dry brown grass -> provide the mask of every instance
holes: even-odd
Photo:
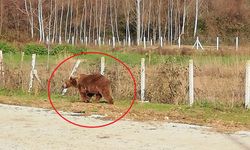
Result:
[[[198,64],[195,61],[195,97],[196,101],[206,101],[216,103],[222,103],[231,107],[243,104],[244,94],[245,70],[245,63],[239,62],[222,64],[219,62],[210,60],[210,63]],[[188,64],[170,63],[164,63],[162,64],[151,64],[146,66],[146,99],[152,102],[158,103],[181,104],[186,103],[188,98],[188,74],[187,70]],[[133,95],[133,83],[126,69],[117,63],[111,63],[106,68],[106,76],[112,81],[112,93],[116,100],[132,99]],[[3,88],[13,90],[21,89],[27,91],[28,87],[30,70],[30,61],[24,61],[21,69],[20,65],[5,64],[5,78],[1,81],[4,81],[4,86],[1,82],[0,88]],[[47,71],[44,61],[37,61],[36,68],[42,81],[42,85],[39,85],[35,79],[34,84],[33,93],[37,96],[40,92],[46,93],[48,79],[52,70],[61,59],[67,56],[61,56],[59,57],[55,57],[55,60],[51,61],[50,72]],[[76,60],[75,59],[71,59],[61,66],[51,81],[51,92],[54,94],[60,94],[63,80],[67,79]],[[149,49],[145,50],[142,48],[137,50],[137,52],[142,54],[149,53],[160,53],[164,55],[192,55],[190,56],[199,55],[189,48],[184,48],[178,51],[175,49],[169,51],[168,47],[161,49],[156,47],[155,52]],[[99,72],[99,61],[89,60],[82,60],[85,62],[81,64],[77,73],[85,73],[89,74],[95,72]],[[140,93],[140,68],[139,64],[130,67],[137,81],[137,96],[139,99]],[[204,55],[211,56],[211,60],[213,56],[230,55],[234,55],[233,51],[227,50],[229,51],[209,51],[202,53],[200,57]],[[76,89],[70,89],[67,93],[68,97],[78,95]],[[248,51],[242,51],[242,53],[248,53]],[[133,52],[133,49],[128,50]]]

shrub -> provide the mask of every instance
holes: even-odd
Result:
[[[37,44],[32,43],[25,45],[24,50],[25,54],[30,55],[30,54],[45,55],[47,54],[47,49],[44,45],[40,44]]]
[[[67,52],[70,53],[76,54],[81,52],[86,51],[86,49],[77,47],[70,45],[57,45],[53,47],[51,53],[51,55],[54,55]]]
[[[4,54],[5,53],[11,53],[9,52],[15,53],[17,51],[16,48],[13,48],[15,47],[6,42],[0,41],[0,50],[2,50]]]

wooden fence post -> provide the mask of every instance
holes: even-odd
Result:
[[[192,106],[194,102],[194,73],[193,64],[193,60],[190,60],[189,63],[189,106]]]
[[[81,62],[80,60],[77,60],[70,74],[69,78],[72,77],[77,70],[77,69],[79,66]],[[67,91],[67,89],[63,89],[62,94],[62,96],[63,94],[64,96]]]
[[[247,61],[246,70],[246,74],[245,89],[245,108],[248,109],[250,108],[250,60]]]
[[[34,74],[36,60],[36,54],[32,54],[31,70],[30,75],[30,79],[28,92],[31,92],[32,86],[33,88]]]
[[[141,61],[141,101],[144,102],[145,102],[145,58],[142,58]]]
[[[105,57],[101,57],[101,74],[104,75],[105,69]]]

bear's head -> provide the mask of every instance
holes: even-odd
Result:
[[[70,79],[66,80],[62,86],[63,89],[66,89],[70,87],[77,87],[77,78],[75,77],[70,77]]]

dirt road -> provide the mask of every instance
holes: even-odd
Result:
[[[234,134],[222,134],[209,131],[209,128],[189,125],[170,123],[164,123],[154,122],[148,123],[129,121],[121,121],[111,126],[99,129],[86,129],[74,126],[68,123],[63,120],[51,110],[41,109],[37,108],[2,105],[0,103],[0,132],[0,149],[3,150],[22,149],[26,150],[34,149],[38,150],[51,149],[62,149],[69,150],[73,149],[100,150],[112,149],[117,150],[126,150],[128,149],[139,150],[194,150],[198,149],[207,150],[213,149],[236,150],[250,150],[250,132],[238,132]],[[63,113],[68,119],[86,124],[102,124],[107,122],[95,118],[79,116],[73,116],[67,113]]]

